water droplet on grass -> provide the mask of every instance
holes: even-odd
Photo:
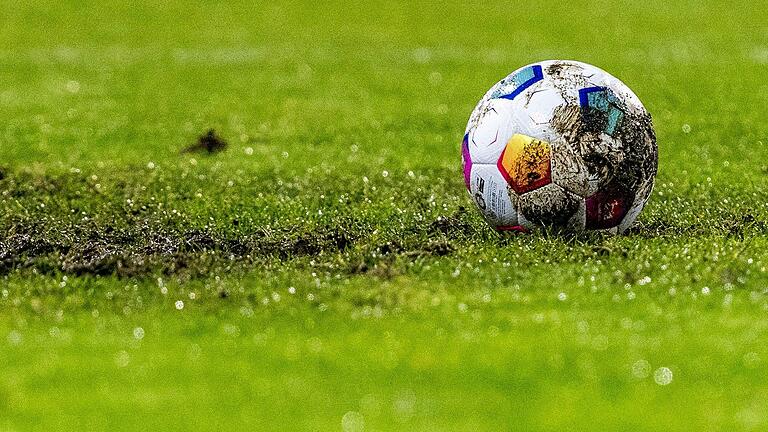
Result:
[[[402,393],[393,403],[393,409],[396,419],[402,423],[411,419],[415,413],[416,407],[416,394],[409,390]]]
[[[673,373],[669,368],[665,367],[659,367],[654,373],[654,380],[657,385],[665,386],[671,383],[673,379]]]
[[[361,432],[365,430],[365,424],[363,415],[361,413],[354,411],[349,411],[343,415],[341,423],[342,425],[342,430],[345,432]]]
[[[121,368],[127,367],[130,362],[130,355],[124,350],[118,352],[115,356],[114,360],[116,365]]]
[[[756,367],[759,366],[760,362],[760,356],[755,352],[747,352],[743,357],[743,362],[745,366],[746,367],[751,369]]]
[[[81,88],[81,86],[79,82],[74,80],[71,80],[66,83],[65,88],[68,92],[74,94],[79,92]]]
[[[646,378],[650,375],[651,366],[649,362],[642,359],[635,362],[632,366],[632,374],[635,378],[642,379]]]
[[[7,340],[9,344],[14,345],[19,345],[22,341],[22,334],[16,330],[12,330],[7,336]]]
[[[431,58],[432,53],[431,53],[430,49],[422,47],[423,48],[418,48],[413,51],[412,55],[414,60],[418,63],[428,63]]]

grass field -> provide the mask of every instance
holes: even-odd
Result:
[[[183,2],[41,2],[0,1],[0,315],[0,431],[53,430],[267,430],[422,431],[497,430],[583,431],[768,430],[768,235],[768,12],[759,1],[539,2],[304,2],[195,4]],[[655,118],[661,160],[655,191],[636,228],[624,236],[530,234],[501,239],[487,228],[466,194],[461,174],[459,145],[469,112],[488,87],[517,67],[546,58],[578,59],[606,69],[632,87]],[[230,146],[216,155],[180,152],[212,127]]]

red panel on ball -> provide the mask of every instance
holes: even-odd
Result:
[[[591,230],[608,229],[618,226],[626,215],[634,199],[634,195],[630,192],[615,185],[608,185],[608,186],[592,195],[586,199],[586,228]]]

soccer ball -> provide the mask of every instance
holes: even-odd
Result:
[[[551,227],[568,231],[599,230],[620,234],[633,224],[651,194],[658,165],[657,145],[651,117],[635,94],[622,82],[599,68],[575,61],[543,61],[517,70],[493,86],[479,102],[470,117],[462,144],[463,173],[467,189],[488,223],[499,231],[524,231],[538,227]]]

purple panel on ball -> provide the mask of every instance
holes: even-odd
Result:
[[[471,173],[472,163],[471,157],[469,152],[468,141],[468,133],[464,137],[462,145],[462,150],[463,170],[465,183],[467,190],[470,190]]]

